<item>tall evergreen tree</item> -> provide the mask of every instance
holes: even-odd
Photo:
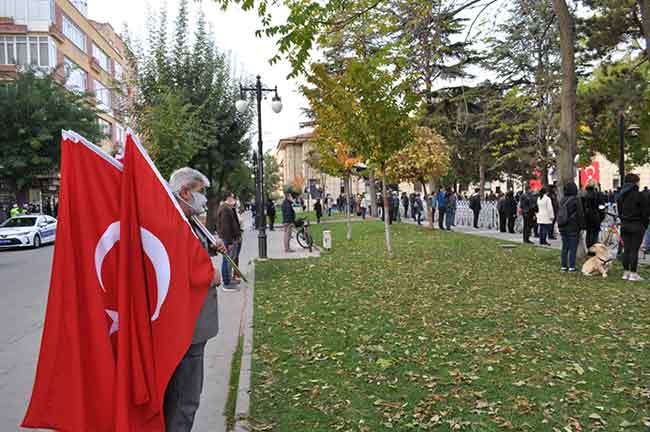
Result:
[[[186,84],[186,80],[189,74],[189,65],[190,63],[188,43],[189,25],[189,21],[188,0],[180,0],[175,26],[175,31],[174,46],[172,55],[173,61],[173,69],[172,74],[175,86],[180,87]]]

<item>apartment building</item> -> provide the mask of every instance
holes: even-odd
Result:
[[[279,141],[274,156],[280,168],[281,188],[296,182],[303,183],[305,187],[311,184],[317,184],[323,192],[335,198],[344,192],[344,179],[328,175],[323,173],[311,166],[308,162],[315,147],[310,141],[313,137],[313,132],[303,134],[284,138]],[[353,177],[351,190],[352,194],[367,193],[367,187],[364,180],[358,177]],[[283,190],[278,190],[276,195],[281,196]]]
[[[131,91],[126,85],[127,66],[125,45],[109,23],[101,23],[91,20],[87,15],[87,0],[0,0],[0,73],[14,73],[21,67],[35,66],[49,70],[56,70],[56,76],[70,91],[83,92],[94,92],[100,113],[97,120],[108,138],[100,144],[109,152],[114,152],[123,144],[125,135],[124,120],[125,101]]]

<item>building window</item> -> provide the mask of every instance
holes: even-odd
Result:
[[[109,58],[103,50],[96,45],[94,43],[92,46],[93,56],[98,62],[101,67],[106,71],[109,72]]]
[[[111,112],[111,94],[110,90],[106,88],[103,84],[96,80],[94,82],[94,88],[96,96],[97,103],[99,104],[100,108],[107,112]]]
[[[101,133],[106,137],[104,138],[111,140],[112,138],[112,130],[111,123],[101,118],[98,118],[98,125],[99,123]]]
[[[119,124],[116,124],[116,142],[120,147],[124,145],[125,141],[125,131],[124,127]]]
[[[123,68],[121,64],[117,62],[114,63],[115,67],[115,79],[119,81],[121,81],[123,78]]]
[[[64,59],[64,68],[66,76],[66,80],[65,85],[69,90],[81,93],[85,92],[87,88],[87,82],[88,76],[87,72],[83,70],[80,66],[66,57]]]
[[[55,57],[55,51],[54,44],[48,36],[0,36],[0,64],[10,64],[22,66],[52,67],[51,62]]]
[[[77,26],[67,16],[63,15],[63,31],[64,35],[80,49],[84,52],[86,52],[86,36],[84,32]]]

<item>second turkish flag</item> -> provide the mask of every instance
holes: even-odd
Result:
[[[166,387],[175,369],[190,345],[195,324],[213,276],[212,262],[196,236],[165,182],[145,151],[132,135],[128,134],[125,146],[124,167],[122,181],[120,229],[121,246],[119,260],[120,271],[118,281],[118,303],[119,321],[116,396],[116,429],[122,431],[164,431],[163,401]]]

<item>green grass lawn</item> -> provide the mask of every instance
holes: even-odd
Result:
[[[330,224],[335,248],[320,258],[261,262],[256,265],[254,346],[251,421],[258,430],[289,431],[412,431],[431,430],[579,432],[588,430],[647,431],[650,420],[650,284],[622,282],[618,266],[608,279],[560,273],[558,251],[520,245],[512,250],[503,249],[496,240],[454,233],[424,230],[400,224],[392,225],[397,259],[385,259],[382,223],[369,222],[353,226],[354,241],[345,242],[345,224]],[[323,226],[314,226],[315,236],[319,243]]]

